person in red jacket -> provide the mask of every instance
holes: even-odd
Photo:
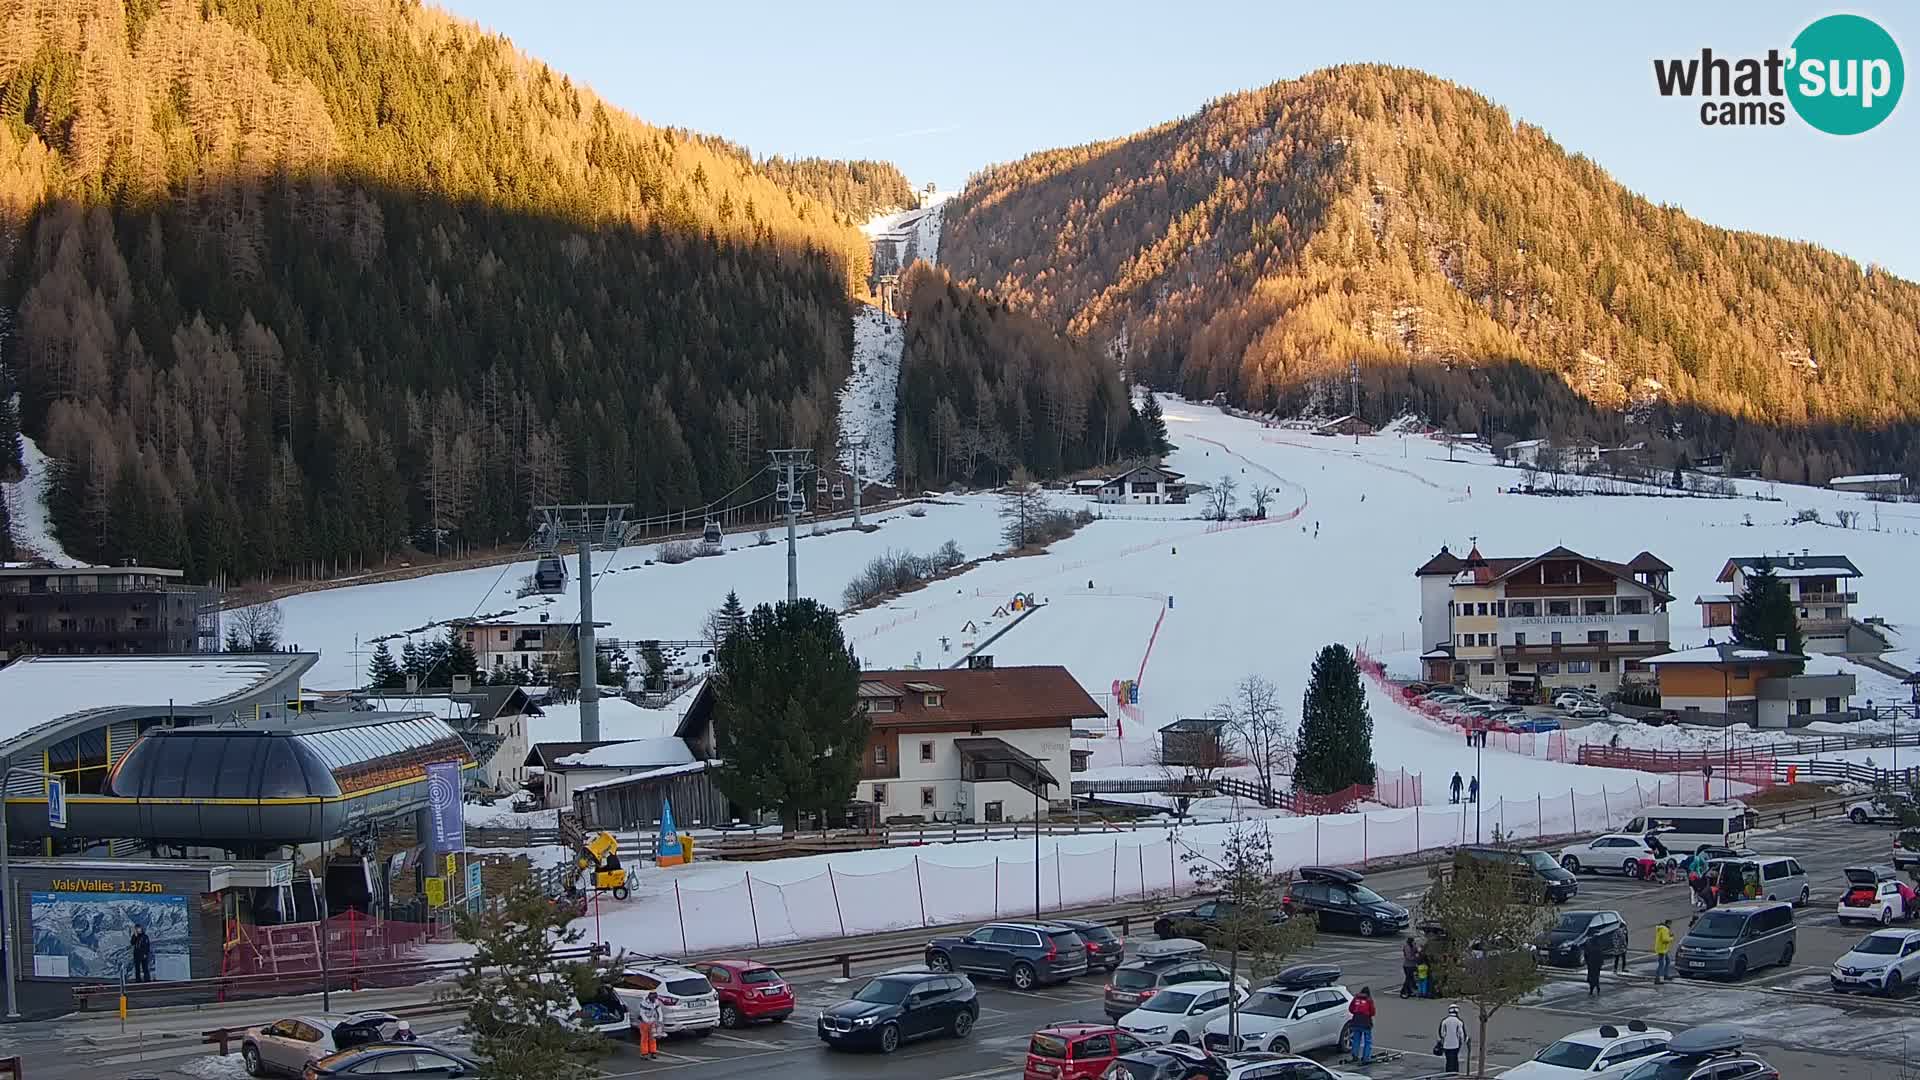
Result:
[[[1351,1002],[1349,1007],[1352,1029],[1352,1057],[1358,1064],[1370,1064],[1374,1021],[1376,1013],[1376,1006],[1369,987],[1363,986],[1359,993]]]

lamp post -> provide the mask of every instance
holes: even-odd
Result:
[[[1045,783],[1036,770],[1034,791],[1036,799],[1034,824],[1035,868],[1035,910],[1036,920],[1041,917],[1042,909],[1041,886],[1041,839],[1042,801],[1044,797]]]
[[[1486,784],[1481,780],[1482,760],[1481,743],[1477,731],[1474,741],[1476,753],[1476,761],[1474,777],[1475,782],[1479,784],[1478,790],[1473,799],[1475,807],[1476,831],[1476,844],[1481,843],[1481,809],[1486,791]]]
[[[43,779],[60,779],[39,769],[13,766],[9,759],[0,760],[0,947],[0,954],[4,959],[6,1019],[19,1020],[16,993],[16,955],[18,951],[13,928],[15,906],[10,863],[10,839],[7,822],[5,788],[13,775],[18,774]]]

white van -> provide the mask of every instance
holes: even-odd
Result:
[[[1710,878],[1721,885],[1723,896],[1738,900],[1745,896],[1745,883],[1753,882],[1756,892],[1755,899],[1787,902],[1796,907],[1805,906],[1810,898],[1810,881],[1796,858],[1777,855],[1754,855],[1742,857],[1713,859],[1709,862],[1707,872]]]
[[[1740,848],[1744,846],[1757,815],[1743,803],[1736,801],[1727,804],[1698,806],[1647,806],[1619,832],[1640,835],[1658,833],[1663,844],[1677,854],[1690,853],[1704,847]]]

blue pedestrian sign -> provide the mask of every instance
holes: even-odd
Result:
[[[64,780],[49,777],[46,782],[47,786],[47,806],[49,827],[63,829],[67,827],[67,808],[64,797]]]

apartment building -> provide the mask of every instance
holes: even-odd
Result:
[[[1476,545],[1462,558],[1445,550],[1416,571],[1422,595],[1423,660],[1429,679],[1462,683],[1477,690],[1504,695],[1515,690],[1540,691],[1565,684],[1615,690],[1622,680],[1643,672],[1645,659],[1668,650],[1668,581],[1672,566],[1644,550],[1625,563],[1592,558],[1562,546],[1532,557],[1486,559]]]
[[[1764,564],[1786,585],[1807,651],[1819,653],[1839,653],[1857,650],[1848,643],[1859,598],[1854,582],[1864,575],[1846,555],[1813,555],[1804,551],[1798,554],[1730,558],[1715,580],[1730,587],[1728,592],[1699,595],[1695,602],[1701,609],[1704,628],[1731,626],[1736,618],[1739,598],[1745,593],[1751,576]],[[1868,646],[1857,651],[1877,651]]]
[[[185,584],[182,570],[135,565],[64,567],[10,564],[0,568],[0,652],[8,657],[29,654],[187,654],[219,651],[219,596],[211,586]]]

